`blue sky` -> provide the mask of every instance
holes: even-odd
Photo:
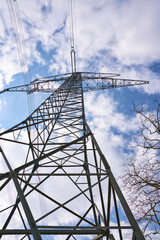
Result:
[[[160,35],[160,30],[159,26],[160,18],[160,0],[87,0],[75,0],[75,47],[77,59],[77,67],[78,71],[107,72],[120,73],[122,78],[150,80],[150,85],[123,89],[113,89],[105,91],[93,93],[89,93],[85,95],[86,111],[87,120],[110,164],[116,177],[120,174],[120,168],[123,162],[130,157],[129,143],[132,141],[132,137],[136,135],[138,127],[140,123],[138,118],[131,112],[133,103],[139,104],[146,103],[153,112],[156,107],[153,103],[154,99],[159,99],[160,93],[160,49],[159,45]],[[30,80],[40,77],[65,73],[71,71],[70,60],[70,43],[69,41],[70,33],[68,13],[68,1],[64,0],[20,0],[18,5],[22,21],[26,49],[28,62],[28,71],[30,71],[31,76]],[[0,91],[9,87],[25,83],[21,68],[13,29],[6,1],[1,0],[0,7]],[[0,95],[0,126],[1,130],[8,128],[26,118],[31,111],[48,95],[44,94],[37,94],[29,97],[24,93],[5,93]],[[31,106],[28,110],[28,100]],[[115,167],[118,163],[119,168]]]

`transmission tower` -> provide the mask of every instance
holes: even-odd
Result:
[[[1,208],[0,217],[4,223],[0,231],[0,239],[7,235],[11,235],[20,236],[15,239],[33,239],[42,239],[46,235],[64,235],[64,239],[80,239],[80,236],[86,236],[86,239],[125,239],[125,234],[130,232],[131,236],[126,239],[142,240],[144,238],[131,212],[113,175],[107,161],[86,121],[85,115],[83,94],[85,92],[111,88],[145,84],[149,82],[143,81],[119,79],[117,74],[108,74],[77,72],[73,73],[37,79],[30,84],[17,87],[9,88],[3,91],[26,91],[29,93],[37,91],[52,91],[51,95],[25,120],[0,134],[1,148],[1,163],[5,161],[7,171],[0,174],[0,199],[7,195],[7,187],[12,193],[12,200],[9,206],[7,201],[2,204]],[[63,83],[53,92],[54,84],[61,81]],[[19,155],[15,158],[10,151],[16,149]],[[11,150],[5,153],[5,145],[8,145]]]
[[[115,240],[144,240],[142,233],[113,175],[109,165],[86,121],[84,105],[84,93],[86,92],[112,88],[116,88],[137,85],[147,84],[147,81],[124,79],[119,78],[120,74],[105,73],[77,72],[74,46],[73,25],[73,21],[71,21],[71,59],[72,73],[41,78],[35,80],[28,84],[7,88],[0,92],[26,92],[29,94],[36,92],[51,92],[50,96],[28,117],[23,121],[11,128],[0,133],[0,165],[4,167],[0,174],[0,239],[33,239],[37,240],[44,239],[62,239],[70,240],[77,239],[90,239],[94,240],[98,239]]]

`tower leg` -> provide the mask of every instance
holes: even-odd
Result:
[[[20,201],[23,207],[25,213],[31,230],[34,238],[36,240],[40,240],[42,239],[39,232],[36,224],[30,209],[23,192],[18,181],[15,173],[12,169],[10,164],[9,163],[9,162],[4,153],[1,147],[0,146],[0,151],[2,155],[4,160],[10,171],[10,173],[11,175],[15,186],[20,199]]]

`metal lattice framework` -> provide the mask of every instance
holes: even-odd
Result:
[[[137,85],[148,84],[149,82],[148,81],[140,80],[123,79],[119,78],[120,74],[110,73],[100,73],[84,72],[76,73],[76,74],[80,74],[82,79],[83,85],[83,92],[94,91],[100,90],[103,89],[116,88]],[[29,84],[19,86],[15,86],[10,88],[7,88],[0,92],[0,94],[4,92],[26,92],[29,94],[35,92],[53,92],[53,89],[56,89],[58,83],[62,83],[70,77],[71,77],[72,73],[67,73],[69,74],[64,74],[60,75],[52,76],[41,78],[39,78],[33,81]]]
[[[85,119],[84,102],[83,93],[87,91],[92,91],[111,88],[145,84],[149,82],[143,81],[118,79],[119,74],[81,73],[73,73],[43,78],[33,81],[30,85],[26,85],[10,88],[3,91],[25,91],[29,93],[36,91],[53,92],[27,119],[0,134],[0,160],[3,165],[3,170],[0,174],[0,200],[5,197],[5,201],[1,201],[0,206],[0,217],[1,221],[0,238],[5,240],[7,235],[10,235],[8,239],[12,236],[16,236],[16,239],[43,239],[43,236],[50,235],[49,239],[53,239],[57,236],[62,235],[64,239],[101,239],[120,240],[125,239],[140,240],[144,240],[142,233],[131,212],[113,175],[106,159],[100,149],[96,140]],[[52,90],[57,86],[57,82],[62,84],[54,91]],[[15,155],[11,154],[14,149]]]

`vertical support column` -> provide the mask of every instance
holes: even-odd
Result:
[[[74,49],[74,24],[73,5],[72,0],[69,0],[69,9],[70,25],[70,37],[71,53],[70,51],[71,57],[71,63],[72,73],[76,73],[76,53]]]
[[[76,54],[74,49],[73,48],[72,46],[71,50],[70,55],[71,53],[71,63],[72,73],[76,73]]]

